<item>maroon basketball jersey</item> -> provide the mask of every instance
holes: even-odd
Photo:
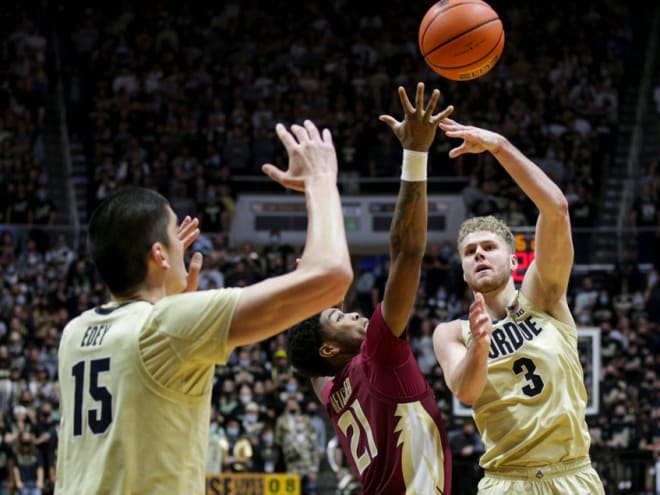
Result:
[[[399,339],[393,335],[383,319],[379,304],[367,326],[367,336],[361,347],[360,354],[353,358],[326,386],[323,393],[326,409],[345,454],[362,484],[363,493],[388,495],[411,494],[449,495],[451,483],[451,456],[441,415],[432,391],[420,370],[408,342],[407,330]]]

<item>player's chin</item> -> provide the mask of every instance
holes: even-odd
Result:
[[[500,275],[493,273],[481,273],[483,274],[472,277],[469,284],[471,289],[475,292],[487,293],[490,292],[495,291],[506,284],[507,280]]]

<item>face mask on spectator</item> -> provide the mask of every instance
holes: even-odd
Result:
[[[243,404],[247,404],[252,401],[252,396],[250,395],[242,395],[240,396],[240,400]]]
[[[226,431],[228,436],[230,437],[234,437],[238,436],[239,431],[238,428],[233,427],[229,427]]]
[[[274,438],[272,434],[266,434],[262,436],[264,442],[269,443],[273,442],[273,440]]]

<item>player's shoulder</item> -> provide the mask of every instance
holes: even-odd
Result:
[[[462,324],[462,321],[467,321],[468,319],[467,315],[451,320],[440,322],[435,326],[435,331],[446,331],[453,328],[460,328]]]
[[[433,340],[447,340],[453,338],[455,338],[460,335],[462,326],[462,321],[468,320],[466,318],[457,318],[452,320],[438,323],[435,328],[433,332]]]

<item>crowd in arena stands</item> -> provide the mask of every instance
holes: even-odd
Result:
[[[570,200],[573,226],[597,225],[597,197],[602,167],[613,159],[619,94],[629,33],[616,4],[602,4],[603,11],[572,12],[565,6],[517,2],[500,9],[508,34],[506,57],[483,83],[464,85],[435,79],[422,64],[416,49],[416,22],[405,2],[387,2],[378,16],[365,11],[361,2],[272,2],[267,9],[255,2],[222,2],[217,10],[196,11],[182,4],[177,12],[147,12],[137,5],[106,13],[100,6],[63,14],[60,24],[69,125],[75,137],[85,142],[90,166],[90,207],[117,188],[133,183],[155,188],[167,195],[178,214],[200,216],[205,233],[194,246],[206,253],[199,289],[245,285],[293,269],[300,247],[283,245],[276,236],[268,246],[232,245],[227,235],[238,195],[232,176],[258,173],[262,162],[281,163],[287,158],[272,133],[275,121],[294,122],[309,117],[333,130],[342,170],[352,170],[364,177],[396,177],[401,151],[375,117],[397,105],[395,86],[412,87],[420,79],[439,86],[447,102],[455,105],[457,119],[499,127],[560,184]],[[4,31],[0,93],[0,391],[0,490],[10,477],[48,492],[53,483],[59,415],[57,348],[63,325],[72,317],[108,297],[82,245],[74,245],[72,236],[39,227],[54,222],[42,133],[49,90],[47,18],[2,17]],[[268,341],[236,349],[228,366],[217,368],[210,427],[208,471],[300,473],[308,493],[313,493],[327,444],[324,416],[307,385],[288,364],[284,333]],[[625,253],[613,271],[574,274],[569,300],[579,327],[598,327],[601,338],[600,413],[588,417],[594,448],[647,449],[659,453],[658,327],[660,316],[658,266],[641,271],[637,253]],[[465,314],[471,295],[466,294],[453,244],[429,245],[410,334],[420,366],[434,389],[449,428],[454,455],[475,465],[481,448],[468,420],[454,416],[451,396],[431,349],[430,335],[436,323]],[[529,204],[518,196],[494,163],[483,157],[448,162],[446,142],[432,149],[433,174],[470,177],[464,196],[469,214],[499,214],[512,226],[529,225]],[[370,316],[389,269],[386,256],[362,259],[348,307]],[[652,163],[640,179],[640,194],[634,210],[658,217],[660,193],[658,173]],[[534,35],[538,27],[524,23],[529,16],[548,20],[543,40]]]
[[[499,129],[561,185],[570,201],[574,227],[591,227],[597,225],[602,173],[613,159],[620,94],[630,34],[624,7],[612,3],[575,10],[571,7],[524,2],[494,3],[507,29],[505,58],[483,80],[465,84],[442,80],[426,67],[416,48],[417,19],[404,1],[387,2],[376,15],[359,2],[279,2],[268,5],[235,1],[201,9],[185,5],[158,10],[132,5],[112,10],[95,7],[62,15],[60,29],[70,125],[74,136],[85,143],[89,162],[90,208],[113,190],[128,183],[154,187],[175,201],[180,215],[203,214],[207,231],[227,231],[237,193],[230,182],[233,175],[259,174],[263,162],[282,163],[286,157],[274,134],[275,122],[298,122],[307,117],[333,131],[343,173],[354,171],[361,177],[395,177],[400,160],[399,146],[376,116],[397,110],[396,85],[411,88],[419,79],[441,88],[445,101],[456,106],[455,118],[465,122],[484,123]],[[440,142],[432,151],[433,174],[470,178],[464,196],[469,214],[499,214],[512,226],[529,225],[532,207],[488,154],[448,161],[446,143]]]

